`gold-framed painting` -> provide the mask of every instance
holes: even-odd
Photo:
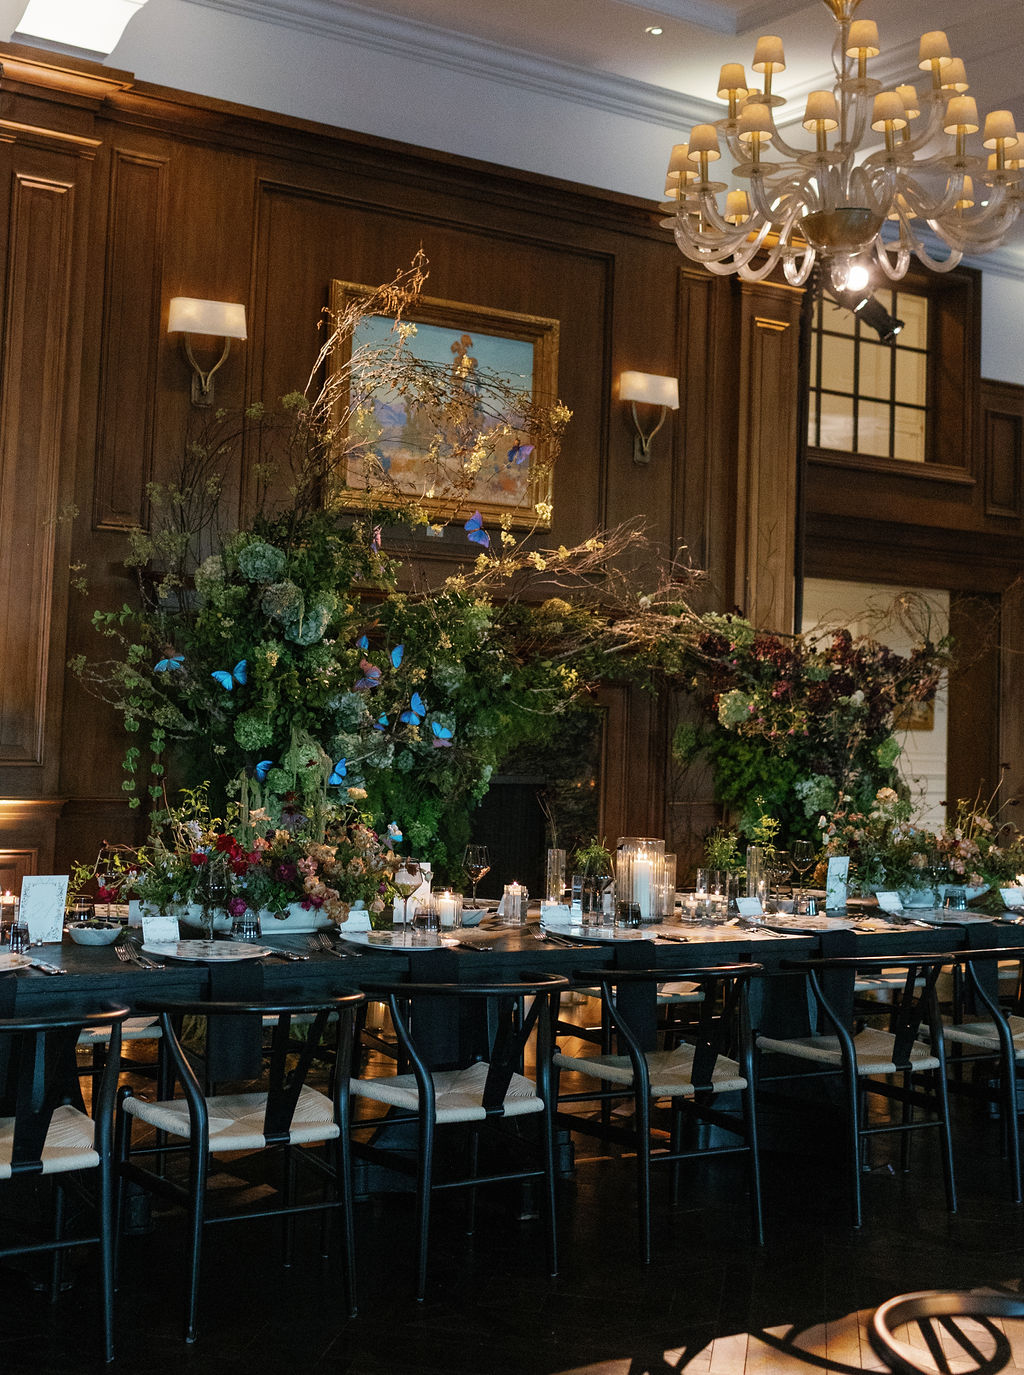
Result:
[[[926,702],[912,702],[904,704],[896,709],[893,716],[893,725],[895,730],[908,730],[929,731],[935,729],[935,704],[933,699]]]
[[[424,444],[400,394],[379,392],[361,399],[372,406],[376,431],[372,458],[384,474],[396,501],[413,500],[439,521],[451,521],[479,511],[484,523],[501,520],[516,527],[549,527],[552,493],[551,462],[542,439],[535,444],[528,434],[506,436],[486,458],[455,500],[450,493],[433,494]],[[557,396],[559,320],[434,298],[419,297],[401,318],[417,327],[404,345],[418,358],[440,367],[460,369],[469,376],[496,377],[535,400],[552,404]],[[363,316],[331,360],[332,368],[343,371],[360,348],[387,348],[393,341],[394,318],[373,314]],[[359,508],[370,483],[356,445],[340,467],[337,494],[342,503]],[[330,290],[330,313],[336,320],[354,303],[373,295],[374,287],[333,279]],[[485,431],[490,417],[482,407],[481,428]]]

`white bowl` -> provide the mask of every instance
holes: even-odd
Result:
[[[122,929],[120,922],[108,926],[100,926],[81,923],[69,923],[66,929],[74,942],[84,945],[105,945],[112,944],[121,935]]]

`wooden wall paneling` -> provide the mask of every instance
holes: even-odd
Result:
[[[956,662],[949,679],[949,728],[947,748],[947,798],[952,816],[958,798],[988,800],[1001,776],[999,732],[1000,706],[1000,597],[953,591],[950,596],[950,631],[955,643]]]
[[[1024,694],[1020,689],[1024,665],[1024,581],[1019,576],[1002,595],[1000,607],[998,760],[1002,777],[1001,796],[1005,803],[1016,801],[1016,806],[1008,811],[1008,818],[1020,828],[1024,828]]]
[[[426,291],[431,296],[547,316],[561,321],[558,379],[558,394],[574,412],[554,475],[555,526],[551,536],[570,544],[589,535],[601,522],[602,455],[606,445],[608,395],[605,357],[612,268],[607,254],[504,232],[499,238],[482,225],[434,223],[426,209],[425,220],[347,203],[344,197],[264,180],[259,183],[254,263],[265,292],[253,305],[254,326],[248,385],[249,399],[268,401],[304,384],[323,336],[316,331],[334,277],[373,285],[391,279],[397,267],[409,263],[421,243],[431,263]],[[295,254],[295,242],[306,242],[306,252]]]
[[[799,327],[802,292],[794,288],[766,282],[740,285],[742,301],[742,334],[740,360],[736,530],[737,540],[734,598],[746,615],[760,625],[787,632],[793,628],[796,521],[796,489]]]
[[[1019,529],[1024,510],[1021,491],[1024,484],[1024,387],[986,381],[982,383],[980,400],[982,416],[981,426],[982,448],[981,458],[985,509],[985,516],[1015,521]]]
[[[96,529],[128,529],[148,523],[146,485],[152,474],[153,425],[156,407],[157,354],[161,322],[161,272],[166,229],[167,175],[168,159],[114,147],[112,154],[108,196],[102,361],[98,415],[93,514]]]
[[[55,577],[56,565],[68,555],[69,538],[57,515],[73,491],[73,463],[68,462],[77,429],[86,214],[96,141],[49,132],[42,152],[32,137],[14,141],[3,160],[7,167],[4,246],[2,394],[0,398],[0,608],[0,657],[5,669],[0,690],[0,790],[14,795],[52,790],[57,784],[62,682],[61,664],[65,642],[66,576]]]
[[[9,856],[14,870],[20,876],[25,873],[42,873],[65,872],[55,866],[55,831],[63,803],[63,799],[19,799],[3,798],[0,804],[0,888],[10,888],[17,893],[17,885],[3,874],[4,859]]]
[[[627,685],[616,684],[600,688],[597,695],[598,703],[606,712],[602,743],[601,778],[600,832],[613,850],[617,837],[624,835],[665,836],[666,829],[664,777],[666,762],[666,704],[652,695]]]

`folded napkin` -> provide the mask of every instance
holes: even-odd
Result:
[[[573,910],[568,904],[553,904],[543,903],[541,907],[541,924],[546,927],[557,928],[567,928],[574,924],[578,924],[580,919],[579,914],[573,915]]]
[[[355,932],[369,932],[372,928],[369,913],[364,909],[350,910],[347,918],[338,929],[338,933],[343,936]]]

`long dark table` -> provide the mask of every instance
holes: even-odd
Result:
[[[608,944],[579,945],[575,949],[537,939],[533,928],[465,929],[459,936],[477,949],[457,947],[438,951],[381,952],[351,945],[348,959],[317,952],[301,963],[270,958],[259,962],[259,978],[267,998],[315,997],[369,982],[392,979],[411,969],[417,978],[464,980],[502,979],[529,972],[563,973],[612,966],[619,946]],[[780,960],[846,952],[874,954],[936,953],[980,943],[1024,947],[1024,926],[995,922],[972,926],[904,927],[882,932],[830,932],[757,939],[738,927],[726,939],[702,940],[693,928],[678,928],[691,938],[687,942],[643,941],[642,959],[653,967],[685,969],[708,964],[750,961],[761,963],[770,977],[778,974]],[[28,969],[0,976],[6,992],[13,986],[15,1016],[46,1010],[92,1012],[108,1003],[123,1003],[133,1008],[138,1001],[153,998],[201,999],[211,991],[211,965],[169,961],[164,969],[148,971],[119,962],[112,947],[87,947],[74,944],[66,937],[62,944],[40,947],[32,953],[69,971],[62,977]],[[263,938],[261,944],[308,954],[304,937]],[[235,964],[218,968],[244,969],[249,966]]]

